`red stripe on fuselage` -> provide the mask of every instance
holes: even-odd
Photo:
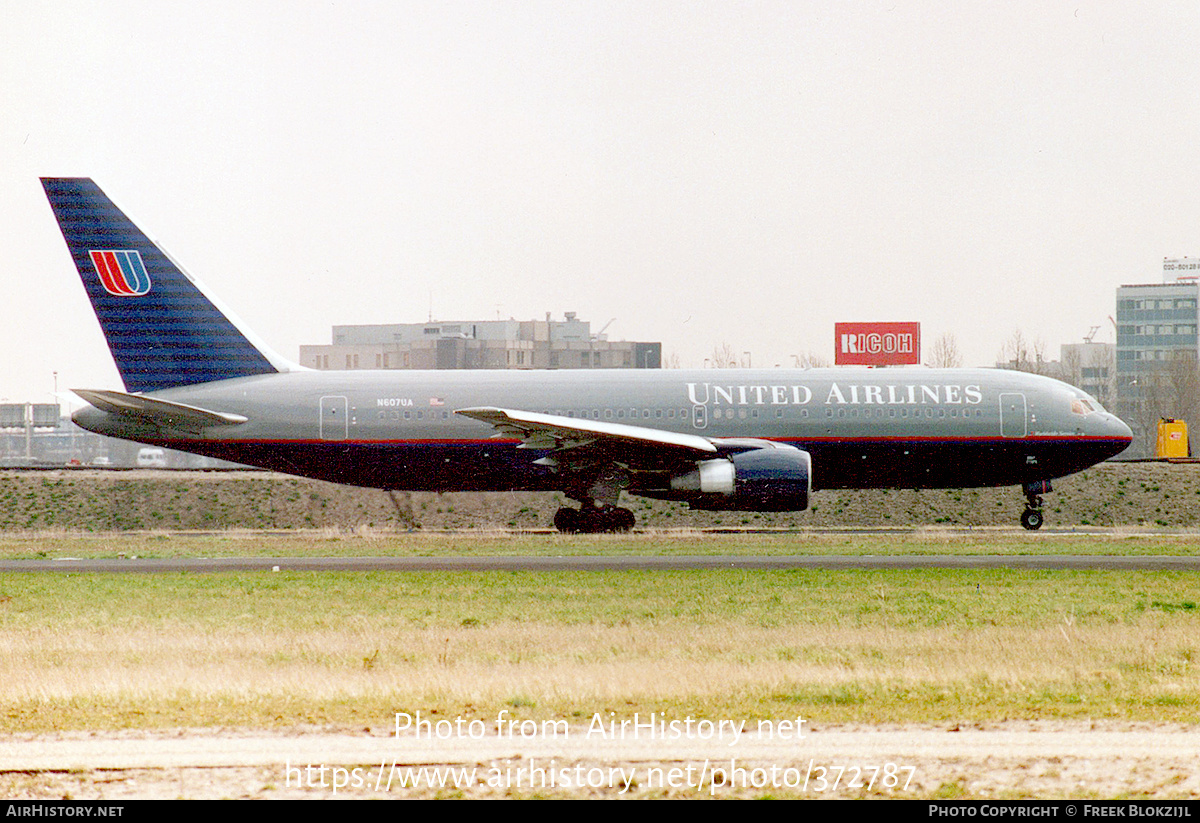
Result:
[[[1104,442],[1129,444],[1128,440],[1100,435],[1053,436],[1048,435],[1036,435],[1017,438],[997,436],[951,438],[931,436],[859,437],[837,437],[829,436],[752,438],[758,440],[791,444],[816,443],[889,444],[918,443],[963,444],[1021,443],[1026,442],[1067,444],[1086,442]],[[446,438],[416,439],[346,439],[342,440],[306,439],[239,439],[233,438],[207,441],[174,438],[164,442],[195,443],[207,442],[270,445],[301,444],[358,445],[506,445],[518,444],[523,441],[517,439],[450,439]],[[652,448],[657,444],[645,443],[646,448]],[[720,441],[724,437],[714,436],[713,440]],[[743,439],[731,435],[729,439]],[[630,445],[636,445],[636,441],[630,441]]]

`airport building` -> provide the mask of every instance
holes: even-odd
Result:
[[[609,341],[603,333],[592,334],[591,324],[568,311],[563,320],[528,320],[457,321],[398,324],[333,326],[331,345],[301,345],[300,364],[321,370],[364,369],[578,369],[661,368],[662,342]]]
[[[1135,439],[1129,456],[1152,454],[1159,418],[1184,418],[1193,427],[1199,422],[1200,387],[1197,372],[1200,359],[1200,259],[1164,259],[1162,283],[1120,286],[1117,291],[1116,395],[1115,412],[1132,427]]]

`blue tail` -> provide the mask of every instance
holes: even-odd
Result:
[[[42,178],[42,184],[102,328],[121,377],[128,392],[141,392],[280,371],[284,362],[214,304],[213,300],[110,201],[92,180],[85,178]]]

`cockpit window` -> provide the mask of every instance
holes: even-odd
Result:
[[[1071,403],[1071,412],[1080,415],[1087,415],[1095,412],[1096,408],[1090,400],[1081,398],[1074,398]]]

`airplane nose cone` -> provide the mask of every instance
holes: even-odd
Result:
[[[1104,431],[1105,435],[1111,438],[1119,444],[1121,444],[1116,453],[1124,450],[1132,441],[1133,437],[1131,429],[1125,422],[1115,415],[1109,414],[1104,422]]]

